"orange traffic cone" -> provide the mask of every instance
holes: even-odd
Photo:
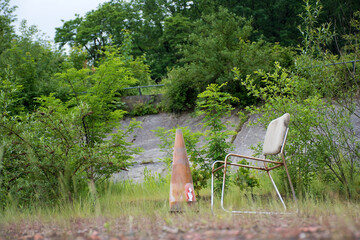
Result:
[[[187,156],[185,144],[183,136],[181,129],[177,129],[176,132],[173,157],[172,173],[170,185],[170,196],[169,200],[170,204],[170,212],[182,212],[184,205],[193,205],[196,201],[191,173],[189,163]]]

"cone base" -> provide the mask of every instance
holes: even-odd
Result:
[[[195,209],[197,205],[196,202],[197,201],[190,202],[178,201],[174,201],[176,202],[172,202],[171,201],[170,206],[171,204],[169,212],[173,213],[177,213],[186,212],[187,210],[192,211],[198,211]]]

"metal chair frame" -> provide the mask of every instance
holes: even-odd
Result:
[[[283,161],[275,161],[266,159],[266,155],[264,155],[264,158],[259,158],[247,156],[231,153],[225,157],[225,161],[219,161],[221,160],[216,161],[212,164],[211,189],[211,210],[213,213],[214,197],[214,173],[222,169],[223,169],[223,179],[221,195],[221,208],[226,212],[237,214],[245,213],[264,214],[286,214],[286,206],[284,201],[280,194],[272,177],[270,171],[279,167],[284,167],[286,172],[289,183],[292,193],[294,201],[297,203],[296,195],[294,190],[286,163],[284,153],[284,148],[288,131],[287,127],[285,134],[282,144],[281,148],[280,153],[274,155],[280,155]],[[266,171],[271,181],[282,204],[284,208],[284,212],[275,212],[253,211],[234,211],[226,209],[224,206],[225,185],[227,168],[228,165],[233,166],[255,169],[262,171]],[[264,166],[263,167],[233,163],[229,162],[228,160],[231,156],[239,158],[252,160],[254,161],[263,162]],[[266,165],[269,163],[275,164],[275,166],[269,167]],[[220,163],[223,164],[215,169],[215,165]]]

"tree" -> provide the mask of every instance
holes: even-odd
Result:
[[[193,107],[197,96],[201,92],[211,83],[216,83],[221,84],[231,79],[231,70],[237,58],[237,54],[236,49],[240,39],[248,39],[252,29],[249,22],[242,18],[236,16],[225,9],[221,9],[219,12],[209,15],[205,15],[194,24],[194,30],[190,35],[185,45],[182,45],[180,53],[184,56],[180,62],[185,66],[175,68],[170,72],[165,82],[169,88],[167,94],[169,98],[170,110],[175,111],[183,110]]]
[[[297,29],[299,21],[298,15],[301,10],[301,6],[302,2],[298,0],[293,0],[289,1],[283,0],[260,1],[246,0],[241,2],[229,0],[230,1],[218,1],[222,6],[226,7],[230,11],[236,14],[253,20],[253,26],[256,32],[253,36],[252,40],[257,42],[259,38],[274,43],[279,42],[284,46],[294,46],[298,43],[299,33]]]
[[[83,17],[76,15],[75,19],[65,22],[61,28],[56,28],[55,42],[60,43],[60,47],[68,43],[72,46],[77,45],[85,48],[88,54],[92,64],[96,64],[96,62],[101,57],[99,52],[104,47],[110,44],[116,44],[120,46],[124,39],[124,34],[123,30],[128,30],[136,32],[138,31],[138,25],[141,20],[138,9],[133,5],[131,3],[119,0],[120,1],[112,1],[102,4],[95,10],[90,11]]]
[[[318,58],[322,56],[326,55],[327,48],[329,44],[333,41],[334,34],[331,29],[331,23],[324,23],[320,25],[318,21],[319,17],[322,12],[322,6],[319,0],[317,0],[315,4],[312,6],[309,0],[304,0],[304,4],[305,11],[299,15],[303,19],[303,24],[298,27],[302,35],[303,42],[302,46],[303,46],[302,50],[305,55],[313,55],[314,58]]]
[[[0,0],[0,56],[8,47],[9,49],[10,45],[12,39],[14,35],[14,26],[11,24],[15,21],[15,17],[13,14],[16,8],[15,6],[11,7],[10,4],[10,0]]]
[[[228,83],[223,90],[240,99],[240,103],[244,106],[252,103],[254,99],[249,98],[245,89],[234,77],[232,70],[235,66],[240,66],[242,74],[250,73],[259,68],[264,68],[268,69],[273,68],[273,62],[277,59],[287,66],[292,65],[292,53],[288,48],[283,48],[277,44],[270,44],[263,41],[255,42],[250,42],[249,39],[253,32],[251,22],[238,16],[221,7],[218,12],[213,13],[209,15],[204,15],[201,19],[194,23],[194,28],[184,45],[181,44],[179,53],[183,55],[183,58],[179,60],[180,64],[169,72],[167,77],[164,81],[167,88],[166,96],[167,100],[167,105],[170,111],[181,111],[193,108],[198,94],[206,89],[209,84],[214,83],[219,84]]]
[[[79,14],[75,14],[75,19],[67,21],[62,20],[63,24],[64,25],[60,28],[56,28],[56,32],[54,40],[55,40],[55,43],[58,43],[60,47],[61,48],[67,44],[71,47],[72,47],[77,44],[76,40],[76,36],[78,29],[80,25],[83,21],[83,19]]]
[[[86,49],[88,53],[91,64],[96,64],[97,59],[99,59],[99,50],[106,45],[112,44],[120,46],[124,40],[123,30],[127,30],[132,36],[132,54],[135,56],[141,56],[146,54],[146,60],[151,69],[152,79],[158,82],[175,63],[179,56],[177,49],[175,48],[176,44],[185,42],[188,34],[191,28],[190,19],[195,19],[194,14],[190,13],[193,5],[190,1],[139,0],[129,2],[117,0],[113,0],[98,7],[97,9],[87,13],[83,18],[77,15],[75,19],[65,22],[62,27],[56,29],[55,42],[60,43],[60,47],[68,44],[72,46],[77,45]],[[175,31],[178,33],[174,36],[170,35]],[[174,41],[170,39],[174,37]]]
[[[180,46],[186,43],[187,38],[191,31],[192,24],[188,18],[181,15],[181,14],[174,15],[176,16],[169,17],[164,20],[164,26],[163,33],[159,39],[159,43],[156,48],[149,50],[147,58],[152,70],[152,77],[155,81],[160,82],[163,77],[166,76],[166,73],[175,66],[179,66],[181,64],[179,62],[183,56],[180,52]]]
[[[43,40],[36,26],[27,26],[25,20],[21,24],[19,36],[14,36],[12,41],[7,49],[2,54],[0,58],[0,69],[8,69],[12,72],[11,76],[16,83],[23,86],[21,90],[22,101],[18,103],[20,104],[30,111],[34,110],[36,104],[34,99],[42,94],[46,95],[52,92],[60,93],[56,81],[54,81],[53,76],[56,72],[61,72],[65,58],[61,52],[54,49],[47,41]],[[4,78],[5,76],[3,72],[0,75]]]

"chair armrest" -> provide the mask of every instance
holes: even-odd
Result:
[[[213,173],[225,167],[224,166],[224,165],[223,165],[219,167],[214,170],[216,164],[219,163],[223,163],[224,164],[225,162],[226,161],[216,160],[218,161],[214,161],[212,164],[212,173]]]
[[[225,158],[225,162],[227,162],[227,159],[231,156],[252,160],[264,162],[277,164],[281,164],[282,166],[283,162],[282,162],[270,160],[263,158],[258,158],[250,156],[241,155],[233,153],[229,153]],[[231,163],[226,163],[229,164]]]

